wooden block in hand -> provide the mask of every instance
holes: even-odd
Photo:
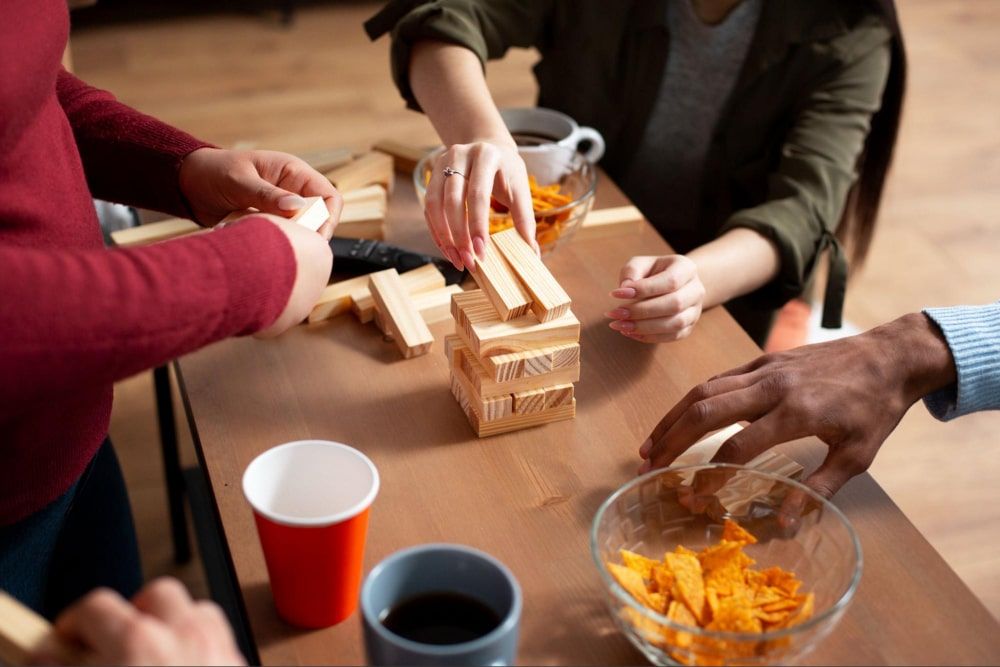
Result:
[[[491,236],[491,240],[505,259],[530,296],[532,310],[541,322],[546,322],[557,319],[570,310],[571,299],[551,273],[534,250],[524,240],[516,229],[512,228]]]
[[[401,274],[401,278],[411,296],[433,290],[445,288],[445,277],[434,264],[430,263]],[[364,286],[356,289],[350,294],[353,302],[352,309],[361,322],[365,323],[373,321],[375,310],[375,303],[366,283]]]
[[[639,209],[634,206],[623,206],[589,211],[573,239],[594,239],[642,232],[644,217]]]
[[[326,173],[326,177],[342,192],[346,192],[374,184],[382,185],[387,191],[391,191],[394,177],[393,161],[391,156],[377,151],[372,151],[361,156],[347,164],[336,168]]]
[[[315,197],[305,197],[306,203],[299,209],[288,219],[314,231],[318,231],[323,224],[329,220],[329,213],[324,198],[317,196]]]
[[[531,306],[531,298],[506,260],[492,240],[488,239],[485,246],[484,257],[476,260],[476,271],[472,273],[472,277],[489,299],[501,320],[506,321],[525,315]]]
[[[417,310],[398,272],[394,268],[370,274],[369,288],[376,305],[385,318],[385,325],[392,335],[404,358],[409,358],[427,353],[433,342],[433,337],[420,314]]]
[[[129,247],[143,245],[163,241],[193,233],[205,229],[193,221],[179,218],[175,218],[146,224],[135,227],[113,231],[110,235],[115,245],[119,247]]]
[[[54,635],[51,624],[44,618],[3,591],[0,591],[0,664],[15,666],[32,664],[37,654],[42,648],[47,653],[54,653],[55,664],[85,664],[85,657],[75,648],[68,646]]]
[[[428,149],[411,145],[398,141],[390,139],[382,139],[373,146],[373,150],[382,152],[392,156],[395,169],[400,172],[409,174],[413,173],[418,162],[429,152]]]
[[[520,352],[579,342],[580,323],[570,310],[558,318],[545,322],[540,322],[531,314],[505,322],[499,319],[494,308],[482,290],[472,290],[453,295],[452,312],[458,329],[469,346],[477,357],[489,356],[513,352]]]

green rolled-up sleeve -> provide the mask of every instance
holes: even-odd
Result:
[[[409,82],[410,61],[413,47],[417,42],[426,40],[446,42],[462,46],[474,52],[484,65],[487,60],[502,57],[509,48],[538,46],[554,0],[391,0],[382,10],[366,22],[365,28],[370,38],[374,40],[387,33],[391,34],[391,66],[393,79],[409,108],[420,110]]]
[[[774,308],[802,294],[811,277],[821,253],[828,248],[834,253],[832,267],[839,280],[846,280],[846,262],[834,236],[844,211],[849,192],[857,177],[856,166],[869,131],[872,116],[879,109],[891,63],[890,32],[879,23],[857,28],[835,63],[803,100],[796,113],[796,119],[782,146],[779,163],[768,179],[767,199],[760,205],[735,212],[721,228],[720,234],[738,227],[753,229],[772,241],[779,250],[781,264],[779,274],[774,282],[750,296],[759,307]]]

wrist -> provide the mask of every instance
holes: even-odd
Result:
[[[900,388],[907,401],[912,403],[955,382],[956,372],[954,361],[949,346],[937,326],[927,317],[921,313],[912,313],[904,316],[871,331],[870,334],[881,342],[881,355],[888,367],[887,372]]]

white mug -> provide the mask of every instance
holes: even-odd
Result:
[[[605,151],[605,142],[602,135],[595,129],[588,127],[582,127],[570,116],[551,109],[538,107],[500,109],[500,114],[508,129],[521,146],[539,146],[552,143],[575,150],[584,141],[590,142],[590,147],[582,153],[588,161],[595,163],[600,160]]]

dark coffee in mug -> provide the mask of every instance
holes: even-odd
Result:
[[[510,133],[518,146],[540,146],[559,142],[562,137],[556,137],[536,132],[526,132],[514,130]]]
[[[391,608],[380,620],[385,627],[396,635],[419,643],[441,645],[465,643],[483,637],[500,625],[501,619],[493,609],[473,597],[459,593],[442,591],[421,594],[405,600]]]

